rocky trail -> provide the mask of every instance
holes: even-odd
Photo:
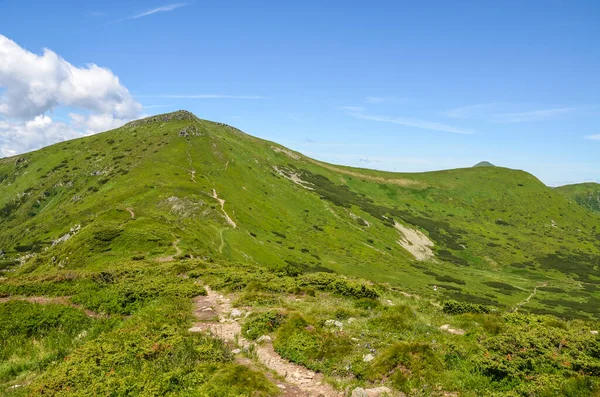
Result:
[[[225,200],[218,197],[218,195],[215,189],[212,189],[212,197],[218,201],[224,214],[228,224],[230,224],[233,228],[237,228],[237,225],[231,218],[225,210],[224,206],[225,202]]]
[[[131,215],[131,219],[134,219],[135,217],[135,211],[134,213],[133,209],[129,208],[125,208],[130,214]]]
[[[267,371],[267,375],[282,391],[284,397],[310,397],[314,396],[329,397],[343,396],[343,393],[337,391],[323,381],[322,375],[290,362],[279,356],[274,350],[269,337],[259,338],[264,341],[259,345],[244,338],[241,332],[241,326],[239,321],[243,315],[242,311],[232,307],[230,299],[214,291],[206,286],[207,296],[199,296],[194,299],[194,315],[198,321],[189,331],[194,332],[207,332],[229,344],[234,348],[233,352],[238,354],[237,362],[251,367],[261,365],[272,371],[284,379],[283,381],[277,379]],[[242,351],[250,350],[253,347],[258,363],[240,355]]]
[[[543,287],[547,286],[547,283],[544,283],[540,285],[535,287],[532,293],[524,300],[516,305],[514,309],[514,312],[517,312],[519,308],[526,304],[536,295],[538,287]]]

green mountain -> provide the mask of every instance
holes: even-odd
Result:
[[[565,196],[565,189],[551,189],[526,172],[491,166],[422,173],[391,173],[326,164],[221,123],[198,119],[189,112],[181,111],[132,122],[113,131],[61,143],[16,157],[0,159],[0,265],[5,275],[0,281],[0,297],[68,297],[71,307],[57,304],[51,326],[37,337],[48,338],[65,315],[61,310],[88,310],[109,318],[76,327],[62,352],[76,352],[72,363],[59,364],[34,348],[19,370],[0,364],[0,384],[13,385],[21,376],[33,378],[30,390],[66,391],[58,383],[76,368],[82,372],[70,389],[77,393],[120,393],[124,390],[101,379],[115,365],[121,382],[138,375],[154,386],[153,374],[173,359],[170,352],[198,342],[223,360],[201,368],[189,363],[167,375],[191,388],[187,375],[200,371],[207,380],[216,377],[226,384],[239,368],[209,340],[194,340],[182,330],[189,320],[190,298],[203,293],[200,283],[237,294],[237,304],[253,307],[267,317],[248,317],[268,334],[281,322],[274,346],[283,357],[351,385],[377,383],[398,366],[378,355],[372,366],[361,359],[365,352],[352,349],[350,338],[330,339],[323,323],[332,316],[339,320],[358,317],[356,334],[371,340],[377,351],[394,348],[395,355],[423,358],[425,365],[395,376],[392,386],[410,393],[424,379],[471,396],[519,383],[520,376],[540,375],[535,370],[513,373],[499,361],[468,365],[472,345],[494,354],[494,347],[481,347],[475,336],[520,332],[513,327],[546,328],[536,316],[509,320],[491,311],[548,314],[591,322],[600,319],[600,218]],[[428,326],[443,320],[470,330],[472,338],[450,351],[452,336],[437,335],[445,353],[431,350]],[[133,345],[119,346],[130,337],[145,345],[142,363],[117,362],[112,354],[99,364],[92,352],[124,349],[137,358]],[[566,375],[556,369],[558,390],[574,375],[594,373],[580,365]],[[281,296],[301,295],[313,304],[283,304]],[[451,379],[462,370],[473,383],[460,385]],[[44,362],[36,376],[28,372],[26,362]],[[205,395],[227,395],[204,384],[198,386]],[[43,317],[33,304],[19,311]],[[565,322],[559,328],[575,332],[582,326]],[[168,326],[167,336],[153,337],[157,329]],[[15,351],[4,347],[0,357],[8,359]],[[380,305],[388,300],[398,303],[397,309]],[[585,356],[586,365],[600,365],[596,359]],[[432,307],[414,300],[414,295],[433,303]],[[76,339],[83,328],[90,341]],[[86,381],[85,370],[99,377]],[[543,375],[539,380],[536,392],[544,388]],[[88,382],[97,382],[97,389],[86,389]],[[458,361],[450,365],[448,355],[456,355]],[[306,334],[313,327],[320,335]],[[445,379],[433,377],[442,370]],[[482,365],[490,371],[478,373]],[[408,345],[394,344],[403,339]]]
[[[573,201],[587,209],[597,213],[600,212],[600,184],[596,183],[583,183],[579,184],[566,185],[556,188],[557,191]]]

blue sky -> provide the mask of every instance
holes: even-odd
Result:
[[[0,4],[0,34],[16,44],[0,55],[0,97],[5,96],[4,114],[0,99],[0,141],[6,155],[32,149],[40,145],[113,126],[140,115],[186,109],[203,118],[229,123],[251,134],[280,143],[316,158],[342,164],[395,171],[420,171],[469,166],[481,160],[529,171],[549,185],[600,180],[600,1],[328,1],[52,1],[3,0]],[[86,77],[47,97],[43,105],[32,99],[31,109],[17,108],[23,87],[35,87],[34,81],[53,81],[40,59],[31,60],[31,73],[22,73],[19,67],[1,69],[7,58],[30,59],[19,49],[41,56],[45,47],[62,59],[56,69],[87,70]],[[110,70],[118,82],[87,67],[91,63]],[[20,146],[21,136],[39,134]]]

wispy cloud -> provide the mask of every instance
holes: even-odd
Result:
[[[520,123],[542,121],[562,116],[576,111],[580,111],[581,107],[577,108],[573,107],[556,107],[522,111],[523,108],[531,108],[532,105],[503,103],[491,102],[493,103],[483,103],[449,109],[441,113],[443,116],[456,119],[470,119],[493,123]]]
[[[589,135],[585,137],[585,139],[597,141],[600,141],[600,134],[596,134],[594,135]]]
[[[139,19],[145,17],[158,13],[168,12],[188,5],[190,4],[184,3],[176,3],[172,4],[169,4],[148,10],[114,21],[112,23],[122,22],[122,21]]]
[[[338,108],[341,110],[352,112],[361,112],[365,110],[365,108],[364,107],[356,106],[342,106]]]
[[[567,114],[575,110],[575,108],[569,107],[562,108],[557,108],[538,110],[525,112],[509,113],[505,113],[494,116],[494,121],[500,123],[517,123],[526,122],[541,121],[556,117],[562,115]]]
[[[455,108],[444,111],[442,114],[447,117],[461,119],[465,119],[470,117],[476,114],[480,114],[482,112],[486,112],[498,105],[495,103],[480,103],[482,104],[477,104]]]
[[[157,95],[135,95],[135,97],[142,98],[154,98],[177,99],[236,99],[253,100],[257,100],[268,99],[264,96],[252,95],[244,96],[246,95],[231,95],[209,94],[197,94],[193,95],[179,94],[161,94]]]
[[[168,105],[157,105],[143,106],[144,109],[157,108],[173,107],[174,106],[170,104]]]
[[[365,120],[381,122],[394,124],[417,128],[422,129],[453,133],[462,134],[472,134],[473,131],[440,123],[431,121],[407,118],[399,117],[394,117],[374,115],[365,114],[360,112],[352,112],[348,114],[355,118]]]
[[[366,103],[373,104],[394,103],[398,103],[407,102],[407,100],[405,99],[394,97],[373,96],[369,96],[364,99]]]

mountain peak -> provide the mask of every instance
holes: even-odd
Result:
[[[192,113],[186,110],[180,110],[169,113],[160,114],[137,120],[131,121],[124,126],[130,127],[134,127],[150,123],[160,122],[177,121],[189,120],[190,121],[197,120],[197,117]]]
[[[495,167],[495,165],[487,161],[482,161],[472,166],[475,167]]]

